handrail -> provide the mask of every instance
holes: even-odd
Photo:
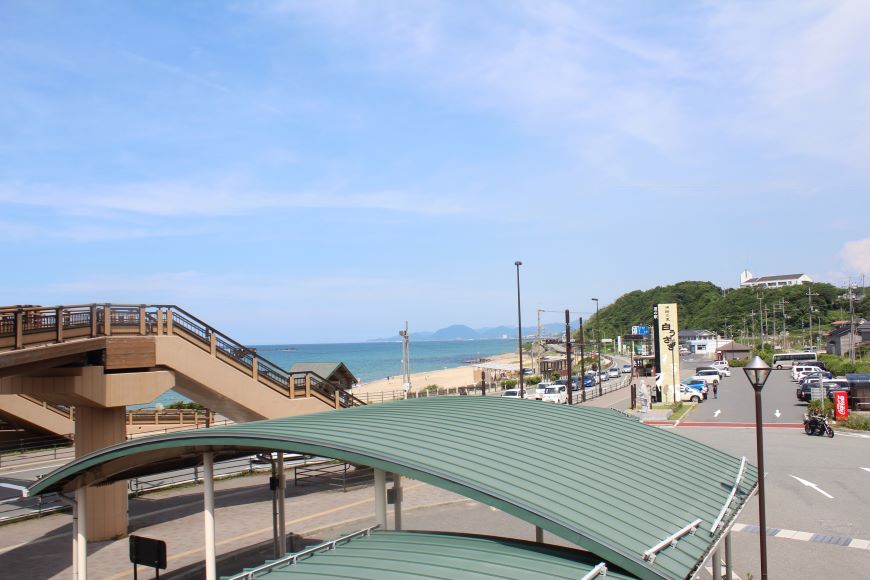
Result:
[[[336,391],[339,406],[344,407],[365,404],[362,400],[314,372],[306,371],[292,374],[248,347],[231,338],[177,305],[117,304],[92,304],[45,306],[24,305],[0,307],[0,339],[7,341],[0,348],[20,349],[39,344],[64,342],[64,331],[77,329],[74,338],[82,338],[82,329],[90,327],[90,337],[111,336],[113,327],[118,327],[120,333],[128,335],[138,326],[138,333],[146,335],[178,334],[185,336],[225,361],[235,363],[240,371],[250,374],[251,378],[291,397],[295,395],[294,377],[301,375],[308,378],[309,387],[328,403],[336,403]]]
[[[46,409],[54,412],[68,419],[74,419],[74,412],[73,407],[68,407],[46,402],[26,394],[18,394],[23,398]]]
[[[721,510],[710,529],[710,534],[713,535],[716,531],[724,517],[727,510],[736,494],[743,477],[747,461],[746,457],[744,455],[742,459],[735,482],[727,499]]]
[[[677,531],[643,553],[643,559],[653,563],[658,553],[667,546],[675,547],[680,538],[694,532],[699,527],[702,522],[703,521],[699,518]]]

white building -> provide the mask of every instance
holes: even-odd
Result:
[[[740,287],[750,287],[761,286],[771,288],[798,285],[814,282],[811,278],[805,274],[774,275],[770,276],[753,277],[752,273],[748,270],[744,270],[740,276]]]

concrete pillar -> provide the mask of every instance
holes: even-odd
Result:
[[[92,304],[90,307],[91,332],[91,338],[98,336],[97,315],[98,312],[96,304]]]
[[[374,470],[375,513],[376,517],[376,522],[382,531],[387,530],[386,490],[386,475],[383,470],[375,469]]]
[[[717,547],[716,551],[712,554],[712,558],[711,562],[712,566],[712,573],[714,580],[721,580],[722,576],[721,555],[720,549]]]
[[[103,312],[104,332],[105,336],[111,336],[111,305],[106,303],[103,307]]]
[[[403,496],[401,481],[402,480],[401,475],[393,473],[394,504],[394,528],[397,532],[402,530],[402,504]]]
[[[128,517],[127,510],[127,481],[120,481],[111,484],[86,488],[87,508],[85,515],[88,522],[88,540],[99,541],[121,538],[127,534]],[[126,440],[126,407],[97,408],[78,405],[76,409],[75,426],[75,450],[77,458],[94,451]]]
[[[286,488],[286,477],[284,463],[284,456],[283,452],[279,451],[277,460],[278,480],[278,522],[279,544],[279,557],[283,556],[287,553],[286,530],[285,492]]]
[[[213,330],[210,330],[209,336],[210,352],[211,356],[216,356],[217,350],[216,339],[216,335]]]
[[[212,452],[205,452],[203,456],[204,502],[204,531],[206,580],[216,580],[216,556],[215,533],[214,494],[214,464]]]
[[[305,396],[306,398],[310,398],[311,394],[310,393],[311,388],[310,377],[308,374],[305,374],[304,379],[305,392]]]
[[[293,376],[289,374],[287,381],[288,390],[288,394],[290,399],[295,399],[295,380]]]
[[[75,508],[77,520],[74,532],[75,536],[74,544],[76,552],[74,561],[75,569],[75,575],[78,580],[87,580],[87,562],[88,514],[87,488],[78,488],[75,493]]]
[[[258,365],[258,358],[253,356],[252,361],[252,378],[254,381],[258,381],[259,372]]]
[[[166,335],[173,335],[173,319],[172,312],[171,308],[167,308],[165,312],[166,322]]]
[[[143,336],[147,334],[146,325],[146,309],[144,305],[141,305],[138,310],[139,314],[139,334]]]
[[[732,555],[731,532],[729,531],[725,537],[725,575],[728,580],[733,580],[733,564]]]
[[[541,527],[537,526],[535,528],[535,542],[538,543],[543,543],[543,530]]]
[[[19,349],[23,348],[23,336],[24,316],[23,312],[19,310],[15,314],[14,324],[15,328],[15,349]]]
[[[56,342],[61,344],[64,340],[63,333],[63,313],[64,311],[62,307],[58,307],[55,312],[56,316]]]
[[[334,391],[334,407],[335,409],[339,409],[341,408],[340,399],[340,391],[337,387]]]

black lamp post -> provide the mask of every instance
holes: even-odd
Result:
[[[597,354],[597,368],[598,377],[596,377],[596,381],[600,383],[601,380],[600,375],[602,370],[601,363],[601,342],[600,333],[599,306],[599,300],[596,298],[592,298],[590,299],[596,303],[596,322]],[[601,389],[599,387],[599,394],[601,393]]]
[[[758,356],[755,356],[743,369],[755,393],[756,423],[756,432],[758,467],[759,499],[760,549],[761,575],[762,580],[767,580],[766,520],[765,511],[765,499],[762,422],[761,401],[761,391],[771,371],[770,366]]]
[[[520,290],[520,281],[519,268],[523,263],[520,261],[516,261],[517,293],[518,321],[518,339],[519,361],[519,377],[520,399],[524,398],[524,377],[522,343],[522,330],[521,313]]]

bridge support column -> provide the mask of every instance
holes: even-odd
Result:
[[[78,488],[75,492],[75,502],[73,505],[73,522],[74,576],[77,580],[87,580],[87,510],[88,504],[87,499],[87,488]]]
[[[214,458],[212,452],[205,452],[203,456],[204,502],[204,531],[206,580],[216,580],[216,560],[214,494]]]
[[[85,510],[80,510],[80,518],[84,517],[88,523],[87,536],[90,541],[108,540],[123,537],[127,534],[128,517],[127,508],[127,484],[125,480],[104,486],[86,488]],[[96,408],[79,405],[76,408],[75,433],[75,445],[76,457],[80,457],[90,452],[126,440],[126,418],[125,407]]]
[[[725,538],[725,577],[729,580],[733,580],[733,566],[732,553],[731,534],[730,529]]]
[[[719,548],[717,547],[716,551],[713,553],[711,562],[712,568],[712,573],[714,580],[718,580],[722,578],[722,568],[721,553]]]
[[[374,470],[375,513],[376,517],[376,522],[382,531],[387,530],[386,488],[386,474],[383,470],[375,469]]]
[[[279,541],[278,545],[279,551],[279,557],[283,557],[287,552],[286,519],[285,497],[286,495],[286,477],[284,461],[284,452],[279,450],[277,459],[278,495],[278,523]]]
[[[402,486],[401,482],[402,478],[401,475],[394,473],[393,476],[394,504],[394,528],[397,532],[402,530]]]

